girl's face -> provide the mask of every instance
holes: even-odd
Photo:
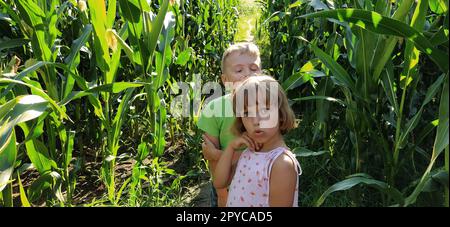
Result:
[[[231,83],[241,82],[251,75],[255,73],[261,73],[261,70],[259,66],[260,60],[258,57],[249,55],[244,53],[242,54],[238,52],[232,52],[225,61],[225,65],[224,74],[222,74],[222,80],[224,84],[227,82],[233,82]]]
[[[255,142],[263,144],[275,136],[280,133],[279,125],[278,108],[272,107],[273,108],[265,107],[260,107],[256,106],[248,106],[244,112],[244,116],[240,118],[248,134]]]

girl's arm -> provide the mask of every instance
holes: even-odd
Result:
[[[233,147],[232,146],[228,146],[220,157],[219,161],[218,162],[214,171],[215,178],[213,179],[213,183],[215,188],[226,188],[228,185],[229,180],[231,175],[232,175],[232,166],[233,156],[235,152]]]
[[[228,146],[220,157],[220,158],[214,171],[214,176],[213,183],[215,188],[224,188],[228,186],[231,181],[231,179],[234,174],[234,168],[233,168],[236,164],[240,154],[236,154],[235,150],[245,145],[246,146],[251,149],[254,150],[256,146],[255,142],[246,135],[241,135],[243,136],[237,138],[231,142],[230,142]]]
[[[297,179],[296,165],[288,155],[282,153],[274,162],[271,172],[270,176],[269,205],[272,207],[291,207],[293,204],[295,191]]]

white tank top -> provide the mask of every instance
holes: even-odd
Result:
[[[227,207],[269,207],[269,182],[272,166],[277,157],[284,153],[290,157],[298,167],[296,171],[299,176],[302,172],[300,165],[292,152],[284,147],[279,147],[267,152],[254,152],[247,149],[242,153],[237,164],[236,170],[229,188],[229,192],[227,202]],[[294,200],[292,206],[297,208],[298,204],[298,180],[297,178]]]

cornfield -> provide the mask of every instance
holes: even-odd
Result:
[[[300,179],[299,206],[449,206],[448,163],[449,22],[448,0],[285,0],[281,1],[205,0],[201,1],[181,0],[120,0],[116,1],[80,0],[0,0],[0,206],[194,206],[189,190],[209,180],[207,165],[201,154],[201,131],[195,126],[200,108],[192,100],[203,100],[208,96],[198,91],[199,81],[219,81],[221,56],[226,48],[244,34],[253,33],[253,40],[261,50],[264,70],[275,77],[286,91],[300,125],[286,136],[287,145],[293,149],[304,170]],[[190,117],[180,118],[170,110],[172,103],[180,99],[181,82],[188,84],[187,95],[193,108],[185,110]],[[251,31],[238,30],[239,19],[252,17],[261,16],[252,20]],[[260,12],[243,9],[243,1]]]

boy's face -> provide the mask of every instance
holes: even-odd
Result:
[[[230,82],[235,83],[244,81],[246,78],[255,73],[261,73],[260,65],[260,61],[259,57],[252,56],[248,54],[244,53],[242,54],[238,52],[234,52],[229,55],[225,61],[224,67],[224,71],[221,77],[223,83]]]

